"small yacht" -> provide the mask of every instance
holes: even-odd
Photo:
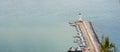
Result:
[[[68,51],[69,52],[75,52],[75,48],[74,47],[70,47]]]
[[[82,52],[82,50],[79,46],[77,47],[75,52]]]

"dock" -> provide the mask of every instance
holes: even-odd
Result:
[[[80,19],[79,19],[75,21],[70,21],[69,24],[74,27],[76,28],[77,34],[77,35],[73,37],[78,39],[76,40],[75,40],[78,45],[79,48],[80,46],[81,52],[99,52],[99,49],[100,43],[96,33],[95,34],[94,28],[91,22],[89,21],[85,21],[81,19],[81,16]],[[76,51],[76,47],[75,50],[72,50],[73,52]]]

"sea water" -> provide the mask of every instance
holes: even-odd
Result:
[[[68,23],[70,21],[79,19],[78,18],[77,16],[80,12],[83,16],[83,20],[88,20],[92,22],[97,33],[98,33],[100,39],[100,35],[109,36],[111,41],[115,43],[118,48],[118,52],[120,51],[120,29],[120,5],[119,0],[0,0],[0,52],[67,52],[68,49],[73,46],[73,47],[77,45],[73,43],[73,36],[77,34],[76,33],[75,28],[70,26]]]

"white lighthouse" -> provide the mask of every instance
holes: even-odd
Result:
[[[82,21],[82,16],[80,12],[78,16],[79,19],[78,20]]]

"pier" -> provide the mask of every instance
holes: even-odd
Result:
[[[81,15],[78,20],[74,21],[70,21],[69,24],[74,27],[76,28],[77,34],[77,35],[73,37],[78,39],[74,40],[76,41],[74,42],[78,44],[78,47],[81,47],[79,49],[83,52],[99,52],[99,48],[100,44],[99,40],[94,30],[92,23],[89,21],[85,21],[81,19]],[[76,51],[77,52],[77,49],[75,48],[71,48],[72,50],[71,51],[75,52]]]

